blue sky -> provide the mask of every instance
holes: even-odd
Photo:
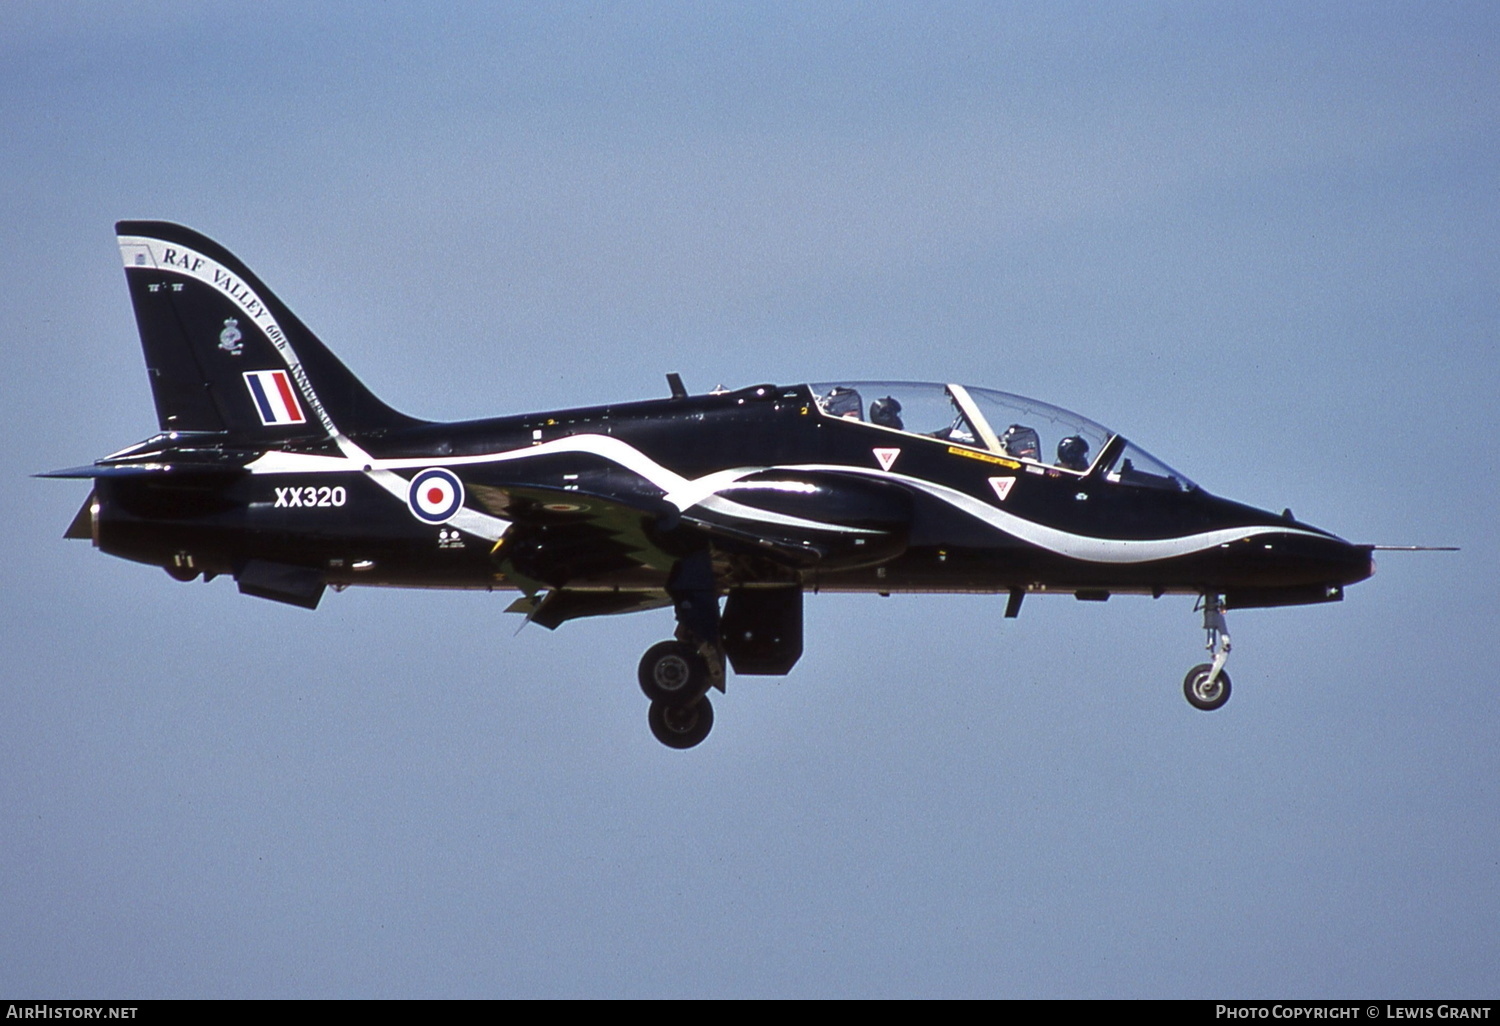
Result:
[[[0,993],[51,996],[1493,996],[1500,957],[1500,692],[1490,656],[1497,600],[1496,509],[1500,22],[1492,5],[539,4],[462,6],[11,2],[0,9],[0,201],[11,259],[0,295],[6,533],[0,765]],[[1187,707],[1179,683],[1203,641],[1188,599],[1031,600],[1012,622],[996,597],[812,597],[805,657],[789,678],[732,680],[708,743],[683,754],[654,743],[633,678],[640,652],[672,631],[668,612],[517,631],[504,595],[347,591],[310,613],[240,596],[229,582],[187,585],[59,537],[87,490],[28,474],[84,462],[154,432],[153,412],[111,229],[118,218],[174,219],[212,235],[240,256],[389,403],[421,417],[456,418],[664,395],[667,370],[693,387],[850,378],[954,380],[1037,396],[1111,425],[1215,492],[1297,515],[1361,543],[1462,545],[1462,554],[1392,555],[1339,606],[1232,613],[1234,700],[1209,717]]]

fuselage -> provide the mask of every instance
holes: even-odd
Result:
[[[212,574],[233,572],[249,558],[318,569],[328,583],[493,589],[542,585],[573,590],[650,591],[664,588],[668,568],[578,541],[577,521],[600,515],[600,505],[623,506],[642,523],[600,528],[617,539],[635,529],[669,551],[677,513],[720,529],[718,572],[722,588],[795,581],[810,590],[866,592],[1070,592],[1089,599],[1116,593],[1225,592],[1231,606],[1327,601],[1371,572],[1370,551],[1291,518],[1226,500],[1162,474],[1131,476],[1105,464],[1129,444],[1111,433],[1083,470],[1011,454],[968,428],[944,437],[872,423],[863,416],[833,415],[811,386],[763,386],[726,392],[462,422],[424,424],[352,437],[368,460],[353,460],[325,439],[258,452],[214,439],[211,450],[197,448],[193,437],[165,438],[121,462],[171,464],[170,472],[98,477],[95,540],[107,553]],[[421,518],[398,490],[424,468],[444,468],[461,480],[466,507],[491,521],[493,538]],[[556,551],[547,551],[546,529],[512,531],[518,513],[533,513],[564,527]],[[756,558],[760,549],[769,556],[801,549],[806,559]],[[518,533],[516,550],[506,554],[501,538]]]

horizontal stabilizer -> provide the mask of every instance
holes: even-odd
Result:
[[[65,532],[64,539],[95,540],[95,520],[97,512],[97,500],[96,495],[92,490]]]
[[[184,463],[154,462],[109,464],[99,463],[36,474],[32,476],[43,478],[94,479],[100,478],[155,477],[164,475],[174,471],[189,472],[200,477],[206,474],[236,475],[243,472],[243,467],[205,464],[197,461]]]

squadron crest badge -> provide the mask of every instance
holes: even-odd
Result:
[[[241,356],[243,348],[242,334],[238,327],[238,322],[236,318],[226,318],[223,328],[219,336],[219,348],[234,356]]]

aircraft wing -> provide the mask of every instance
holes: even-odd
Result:
[[[468,493],[486,512],[511,522],[511,527],[492,549],[500,573],[525,593],[505,610],[526,614],[527,618],[552,630],[569,619],[634,611],[671,604],[661,589],[621,589],[617,586],[600,587],[599,582],[669,572],[672,560],[655,536],[657,523],[669,522],[676,509],[666,502],[639,495],[625,497],[529,484],[468,484]]]
[[[664,579],[685,553],[709,545],[721,558],[755,566],[765,580],[794,581],[800,572],[831,563],[880,562],[905,549],[905,516],[885,528],[850,528],[785,515],[737,501],[707,501],[682,512],[665,498],[636,494],[623,496],[576,488],[552,488],[533,484],[489,485],[475,483],[468,491],[489,512],[513,523],[494,551],[500,571],[526,593],[507,610],[521,612],[550,629],[572,618],[628,612],[669,605]]]
[[[557,588],[573,580],[636,567],[668,571],[674,558],[662,549],[657,526],[672,521],[677,510],[665,501],[636,496],[610,496],[577,490],[550,488],[528,484],[502,486],[471,484],[468,490],[488,512],[514,523],[494,551],[519,578],[528,578]]]

